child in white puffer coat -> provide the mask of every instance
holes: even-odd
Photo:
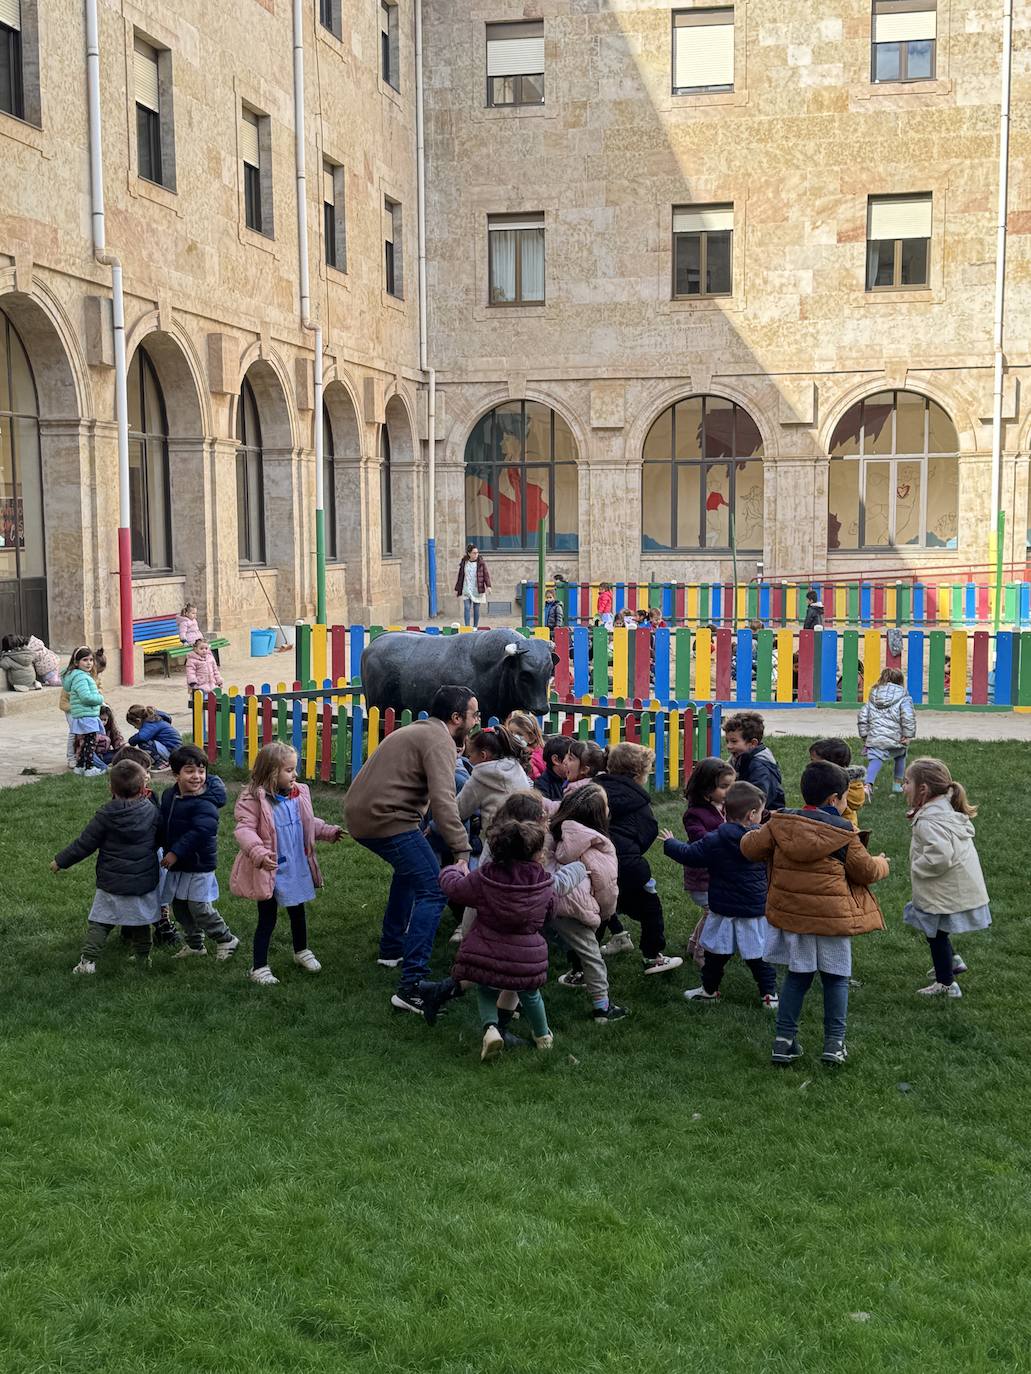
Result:
[[[601,923],[615,913],[618,890],[618,864],[614,847],[608,836],[608,805],[604,791],[594,783],[585,782],[565,795],[550,821],[546,863],[548,869],[581,861],[587,870],[587,878],[557,901],[548,924],[568,951],[571,968],[557,980],[565,987],[586,987],[592,999],[594,1020],[603,1022],[624,1018],[627,1010],[613,1003],[609,996],[606,964],[596,935]]]

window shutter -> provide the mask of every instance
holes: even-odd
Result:
[[[675,233],[695,233],[705,231],[724,231],[733,229],[733,206],[701,206],[676,208],[673,213],[673,227]]]
[[[724,12],[730,17],[719,22],[683,22],[703,17],[710,20],[712,12],[696,11],[676,16],[674,52],[674,87],[684,89],[734,84],[734,34],[733,11]]]
[[[545,68],[543,22],[487,25],[487,73],[489,77],[544,73]]]
[[[155,113],[159,112],[158,58],[155,50],[140,40],[136,40],[134,52],[134,67],[135,99],[136,103]],[[1,6],[5,0],[0,0]]]
[[[869,206],[869,226],[868,239],[873,240],[883,240],[929,238],[931,234],[931,221],[932,201],[930,196],[871,200]]]
[[[382,33],[389,35],[390,27],[390,19],[389,6],[385,5],[381,3],[380,10],[380,29]]]
[[[385,242],[394,243],[394,216],[392,207],[389,205],[385,205],[383,215],[383,231]]]
[[[0,22],[8,27],[17,31],[21,30],[20,0],[0,0]]]
[[[335,169],[329,166],[324,166],[324,202],[335,206],[336,195],[335,178]]]
[[[242,159],[245,163],[256,168],[260,168],[260,156],[257,117],[245,110],[243,116],[240,135]]]
[[[880,12],[874,15],[874,43],[932,40],[936,39],[936,12],[933,8],[921,11],[885,13]]]

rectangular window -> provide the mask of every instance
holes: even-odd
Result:
[[[929,194],[883,197],[870,197],[868,203],[867,258],[866,291],[908,289],[927,287],[929,279],[929,254],[931,227],[932,198]]]
[[[341,272],[346,271],[346,242],[344,184],[344,168],[324,160],[323,167],[323,223],[325,263]]]
[[[675,207],[673,213],[673,298],[725,296],[732,294],[733,205]]]
[[[321,25],[339,39],[342,33],[341,10],[341,0],[319,0],[319,16]]]
[[[398,299],[403,299],[403,247],[401,206],[388,198],[384,198],[385,287],[387,292]]]
[[[159,57],[157,51],[143,40],[136,38],[134,44],[134,78],[137,133],[137,170],[140,177],[157,184],[164,185],[162,151],[162,118],[159,73]]]
[[[936,70],[936,0],[874,0],[872,16],[871,82],[907,82],[934,79]]]
[[[248,228],[259,233],[266,233],[263,188],[261,145],[261,117],[249,109],[243,108],[240,132],[244,182],[245,222]]]
[[[488,218],[489,278],[489,302],[493,305],[543,304],[545,299],[545,231],[543,214],[492,216]]]
[[[381,66],[382,79],[395,90],[400,90],[399,59],[399,16],[397,3],[390,3],[386,0],[381,0],[380,10]]]
[[[672,88],[674,94],[691,94],[734,91],[734,12],[733,8],[679,10],[673,13],[673,55]]]
[[[23,75],[21,0],[0,0],[0,110],[21,119],[25,118]]]
[[[544,28],[542,22],[486,24],[488,106],[544,105]]]

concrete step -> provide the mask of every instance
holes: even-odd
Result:
[[[9,690],[0,693],[0,717],[13,717],[32,716],[49,711],[54,714],[55,720],[59,718],[58,703],[61,689],[54,687],[24,693],[20,693]]]

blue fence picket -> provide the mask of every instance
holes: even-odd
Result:
[[[364,737],[365,733],[364,722],[365,718],[363,709],[356,704],[352,707],[351,718],[351,778],[356,777],[362,767],[364,751]]]
[[[572,687],[574,698],[579,699],[591,695],[589,652],[591,630],[585,626],[575,626],[572,631],[573,681]]]
[[[603,748],[607,745],[607,718],[601,715],[597,715],[594,720],[594,738],[596,743]],[[598,705],[604,707],[608,705],[608,697],[602,697],[598,699]]]
[[[993,700],[996,705],[1013,705],[1014,633],[1002,631],[996,637],[996,645]]]
[[[291,745],[297,754],[299,762],[302,755],[302,736],[304,704],[302,700],[294,699],[291,703]]]
[[[968,623],[972,623],[976,622],[976,603],[977,589],[974,584],[969,583],[965,585],[964,596],[964,617]]]
[[[917,630],[907,634],[908,653],[907,658],[907,689],[914,703],[921,704],[924,699],[924,664],[925,636],[923,631]]]
[[[670,700],[670,664],[671,636],[668,628],[662,627],[655,631],[653,637],[654,655],[653,692],[655,698],[665,705]]]
[[[818,636],[819,644],[818,666],[819,670],[819,683],[815,685],[814,695],[817,701],[837,701],[838,653],[838,632],[834,630],[825,630]]]
[[[653,775],[653,785],[657,785],[660,790],[666,790],[666,759],[667,737],[666,717],[664,713],[656,712],[653,719],[653,744],[655,755],[655,762]]]
[[[767,584],[760,584],[759,591],[759,618],[765,624],[771,620],[772,613],[771,608],[771,587]]]
[[[351,627],[349,632],[350,668],[350,680],[359,679],[361,657],[364,650],[366,633],[364,626],[356,625]]]
[[[740,704],[750,703],[752,699],[752,658],[753,632],[746,628],[737,632],[736,657],[736,701]]]
[[[912,594],[911,617],[914,623],[923,625],[926,620],[926,590],[924,584],[918,583],[913,585]]]
[[[626,584],[620,582],[615,585],[614,592],[614,611],[625,610],[627,605],[626,594]]]
[[[710,604],[710,620],[718,625],[721,621],[722,611],[722,585],[718,583],[713,583],[711,587]]]
[[[245,734],[245,698],[242,694],[233,698],[233,705],[235,722],[234,761],[237,767],[242,768],[246,765]]]

